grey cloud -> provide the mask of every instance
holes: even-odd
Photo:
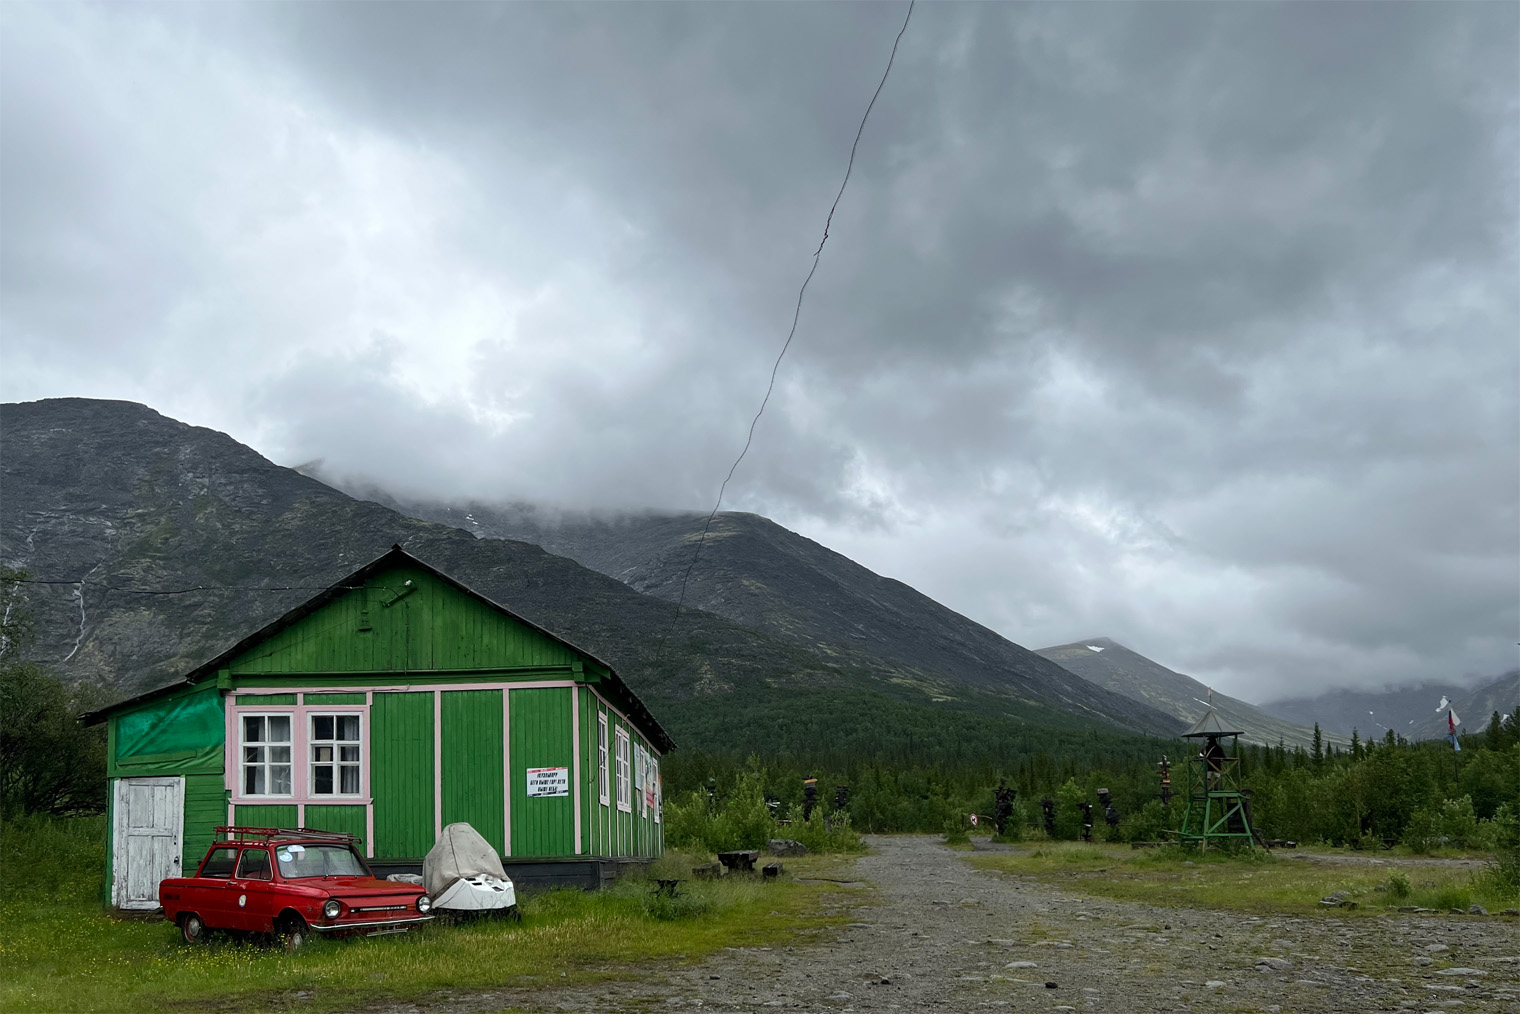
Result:
[[[920,5],[866,135],[778,388],[728,503],[774,515],[1032,646],[1107,633],[1175,667],[1270,687],[1426,677],[1509,666],[1520,598],[1516,250],[1520,11],[1511,4]],[[859,120],[904,9],[895,5],[236,5],[57,8],[3,8],[0,283],[7,398],[124,389],[295,462],[312,458],[411,492],[538,499],[574,506],[706,508],[744,438]]]

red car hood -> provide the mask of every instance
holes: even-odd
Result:
[[[376,897],[385,895],[412,898],[425,893],[421,886],[403,882],[382,880],[370,877],[328,877],[324,878],[306,878],[285,880],[288,885],[324,891],[332,895],[347,897]]]

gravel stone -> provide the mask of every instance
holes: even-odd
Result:
[[[1255,918],[1236,913],[1096,899],[1076,891],[1081,882],[1051,884],[1029,877],[979,871],[935,836],[868,836],[871,854],[843,860],[826,876],[871,884],[829,898],[843,920],[871,921],[841,940],[829,933],[799,936],[796,948],[726,950],[698,963],[649,961],[613,971],[618,981],[566,986],[494,987],[488,995],[454,991],[415,1003],[381,1002],[369,1014],[494,1014],[504,1008],[582,1014],[636,1014],[666,1005],[723,1014],[777,1008],[816,1013],[848,1007],[860,1012],[955,1012],[994,1009],[1049,1011],[1057,999],[1080,995],[1083,1009],[1134,1014],[1206,1013],[1215,990],[1226,989],[1228,1011],[1305,1014],[1427,1010],[1433,1001],[1450,1014],[1511,1014],[1520,990],[1520,921],[1502,919],[1447,919],[1426,914],[1379,913],[1341,920],[1304,898],[1304,913]],[[1435,970],[1431,955],[1462,954],[1463,968]],[[992,846],[974,838],[975,854],[1026,851],[1032,846]],[[1037,980],[1027,956],[1040,943]],[[1329,861],[1366,863],[1365,857],[1337,856]],[[854,996],[838,986],[863,983]],[[1051,996],[1035,1003],[1031,991]],[[1420,864],[1400,859],[1401,869]]]

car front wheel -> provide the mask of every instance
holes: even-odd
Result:
[[[300,950],[306,943],[310,930],[304,919],[297,915],[291,915],[282,923],[278,933],[278,938],[288,953],[294,953]]]
[[[208,933],[207,927],[201,918],[196,913],[186,913],[180,919],[180,927],[184,941],[188,944],[197,945],[202,944],[206,941]]]

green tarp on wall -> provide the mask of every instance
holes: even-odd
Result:
[[[115,747],[111,775],[128,775],[221,773],[225,733],[223,703],[213,684],[204,690],[176,697],[162,699],[139,709],[121,714],[113,719]]]

